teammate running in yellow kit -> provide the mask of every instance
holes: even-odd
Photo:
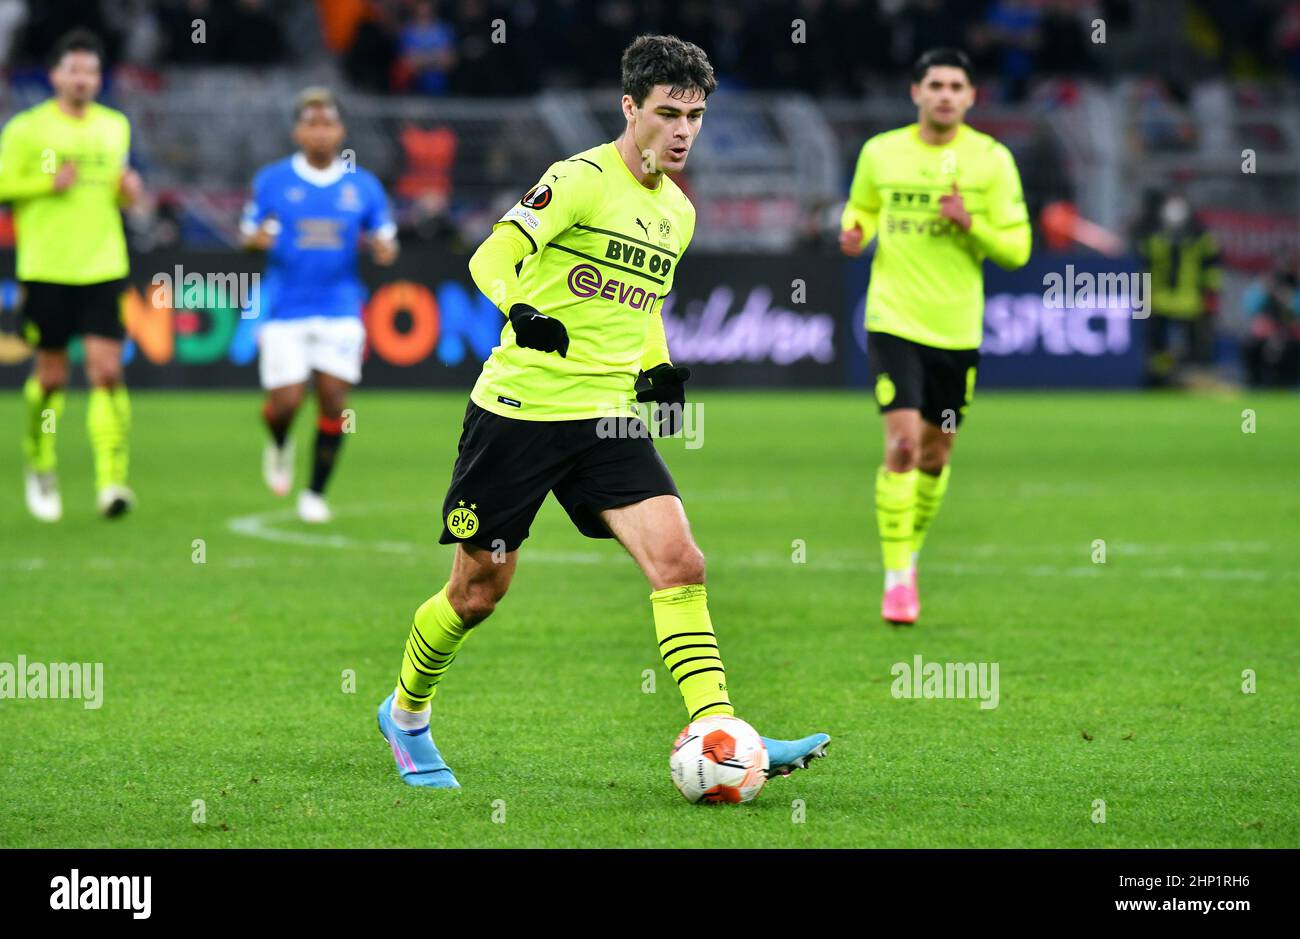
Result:
[[[101,45],[92,34],[79,30],[66,35],[55,49],[50,75],[55,97],[12,117],[0,135],[0,201],[13,202],[17,242],[17,276],[22,288],[22,318],[25,338],[35,349],[35,369],[22,389],[26,408],[23,438],[27,506],[36,519],[53,522],[63,515],[57,479],[55,440],[68,374],[68,341],[82,336],[89,391],[86,423],[93,452],[97,507],[105,517],[118,517],[133,505],[135,496],[127,486],[130,405],[121,370],[125,332],[121,301],[128,272],[128,256],[120,210],[142,194],[141,178],[127,166],[131,130],[124,114],[95,102],[101,84]]]
[[[885,422],[885,456],[876,478],[876,506],[885,573],[881,617],[896,624],[915,623],[920,609],[915,570],[918,556],[948,486],[952,443],[974,393],[984,310],[982,263],[985,257],[1007,270],[1024,266],[1030,255],[1031,233],[1016,165],[1006,146],[962,123],[975,98],[972,67],[964,52],[938,48],[923,54],[914,66],[911,96],[918,109],[918,123],[874,136],[862,148],[841,225],[840,248],[848,256],[858,256],[873,238],[877,239],[866,303],[868,354],[875,380],[875,396]]]

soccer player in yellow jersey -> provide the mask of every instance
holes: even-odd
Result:
[[[1031,233],[1017,169],[1008,148],[963,123],[976,95],[968,56],[955,49],[934,49],[922,55],[914,66],[911,96],[918,109],[918,122],[871,138],[861,150],[841,224],[840,249],[849,256],[858,256],[873,238],[877,240],[866,303],[868,356],[875,379],[875,396],[885,422],[884,459],[876,478],[876,507],[885,573],[882,615],[889,623],[912,624],[919,617],[916,560],[948,486],[953,440],[972,398],[979,358],[984,308],[982,264],[985,257],[1007,270],[1024,266],[1030,255]]]
[[[660,309],[696,225],[693,207],[670,177],[683,169],[716,82],[704,51],[673,36],[641,36],[623,52],[621,107],[627,124],[622,136],[554,164],[503,217],[469,262],[471,276],[509,318],[470,396],[451,483],[444,502],[442,542],[457,544],[449,582],[415,612],[395,690],[378,708],[378,721],[405,783],[436,788],[459,787],[429,735],[430,701],[469,632],[489,616],[504,596],[515,571],[520,547],[546,495],[553,492],[580,532],[594,538],[617,538],[647,576],[659,650],[682,695],[690,718],[733,714],[720,653],[707,607],[703,555],[696,546],[672,477],[631,407],[638,370],[650,384],[635,400],[657,403],[661,430],[680,419],[688,370],[671,364]],[[772,773],[785,775],[823,754],[830,737],[818,733],[793,742],[765,739]]]
[[[0,201],[13,202],[17,240],[17,276],[22,288],[22,315],[25,338],[35,349],[35,368],[23,388],[26,411],[23,439],[27,506],[36,519],[53,522],[63,514],[56,472],[55,438],[68,375],[67,343],[76,335],[83,337],[89,391],[87,425],[93,452],[98,509],[106,518],[120,516],[135,502],[127,480],[130,407],[122,372],[122,353],[125,334],[121,302],[129,264],[120,210],[143,192],[140,177],[127,166],[131,130],[125,115],[97,103],[102,56],[99,41],[90,33],[76,30],[60,40],[49,73],[55,97],[12,117],[0,134]]]

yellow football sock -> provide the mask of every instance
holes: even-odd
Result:
[[[725,673],[707,607],[706,589],[703,583],[666,588],[652,592],[650,596],[661,657],[678,685],[691,721],[712,714],[735,715],[727,691]]]
[[[417,609],[406,645],[396,693],[396,702],[401,709],[415,713],[423,712],[435,694],[437,686],[469,632],[447,598],[445,587]]]
[[[915,516],[918,469],[900,473],[890,472],[882,465],[878,470],[876,482],[876,504],[879,533],[882,547],[883,563],[886,571],[901,571],[910,568]]]
[[[938,475],[931,475],[923,471],[919,473],[916,488],[916,506],[913,525],[912,552],[916,553],[921,550],[933,518],[937,515],[948,486],[951,465],[945,465]]]
[[[87,414],[87,428],[93,454],[96,489],[110,485],[126,483],[128,466],[128,440],[131,418],[130,401],[125,387],[120,385],[111,389],[100,387],[92,388],[89,395]]]
[[[56,389],[47,393],[34,375],[28,378],[23,387],[23,394],[26,411],[26,420],[24,425],[23,448],[28,467],[37,472],[47,472],[56,470],[57,462],[55,447],[57,424],[62,415],[66,398],[63,389]]]

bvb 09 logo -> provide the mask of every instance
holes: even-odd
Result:
[[[463,506],[465,502],[461,501],[459,506],[451,511],[447,517],[447,528],[456,538],[466,538],[473,534],[478,528],[478,520],[474,510],[477,504],[472,504],[468,509]]]

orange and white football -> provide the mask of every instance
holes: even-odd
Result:
[[[747,722],[732,716],[715,715],[702,718],[686,726],[677,737],[669,760],[675,786],[690,803],[738,803],[752,801],[759,794],[767,779],[769,756],[760,736]]]

